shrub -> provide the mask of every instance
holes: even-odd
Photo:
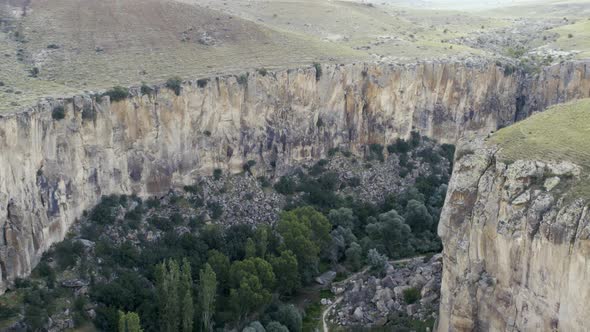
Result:
[[[251,169],[256,165],[256,161],[254,160],[248,160],[243,166],[243,170],[248,173],[251,174]]]
[[[213,219],[217,219],[221,217],[223,213],[223,208],[219,203],[215,202],[209,202],[207,205],[207,207],[210,213],[211,213],[210,217]]]
[[[241,74],[237,79],[238,84],[242,85],[246,85],[248,82],[248,74]]]
[[[168,231],[172,230],[172,225],[167,219],[159,217],[152,217],[147,221],[158,229],[164,232],[168,232]]]
[[[573,38],[573,34],[569,33],[568,36],[568,38]]]
[[[160,200],[157,198],[153,197],[146,200],[146,204],[148,208],[156,208],[160,206]]]
[[[179,96],[181,92],[182,86],[182,80],[180,77],[176,76],[177,77],[170,78],[166,83],[166,87],[171,90],[174,91],[177,96]]]
[[[322,68],[320,63],[314,63],[313,65],[316,71],[316,80],[319,81],[322,75]]]
[[[319,128],[324,126],[324,123],[321,117],[319,117],[316,123],[316,126]]]
[[[282,176],[278,182],[274,185],[275,190],[279,193],[285,195],[290,195],[294,193],[295,193],[296,187],[297,187],[295,181],[290,177],[286,176]]]
[[[24,288],[28,288],[32,286],[33,285],[31,281],[29,279],[25,278],[21,278],[17,277],[15,280],[15,286],[17,289]],[[0,313],[0,319],[2,315]],[[1,306],[0,308],[2,308]]]
[[[266,76],[268,74],[268,70],[264,68],[260,68],[259,70],[258,68],[258,73],[263,76]]]
[[[52,118],[55,120],[61,120],[65,118],[65,108],[62,106],[58,106],[54,108],[52,112]]]
[[[40,71],[38,67],[34,67],[28,72],[30,72],[30,76],[35,78],[39,76]]]
[[[373,271],[377,273],[378,274],[382,274],[384,271],[387,264],[387,256],[384,255],[379,253],[376,249],[371,249],[368,251],[367,258],[367,262]]]
[[[420,298],[421,297],[420,292],[421,291],[416,288],[412,287],[412,288],[405,289],[403,292],[404,301],[408,304],[412,304],[417,302]]]
[[[413,131],[411,132],[410,143],[412,147],[416,147],[420,145],[421,139],[421,137],[419,133],[415,131]]]
[[[206,87],[209,81],[209,79],[201,79],[197,80],[197,85],[199,88],[203,88]]]
[[[347,181],[348,186],[353,187],[353,188],[356,187],[360,186],[361,182],[361,179],[357,176],[355,176],[351,178]]]
[[[107,91],[102,95],[105,96],[109,96],[110,100],[115,102],[118,101],[123,100],[129,97],[129,91],[127,88],[120,86],[116,86],[111,89]]]
[[[265,188],[270,187],[270,181],[264,176],[260,176],[257,178],[262,188]]]
[[[375,143],[369,145],[369,160],[377,160],[382,161],[384,160],[383,151],[383,146],[380,144],[375,144]]]
[[[395,153],[406,153],[411,150],[411,146],[410,145],[406,140],[399,138],[398,138],[395,143],[392,144],[387,146],[388,153],[392,154]]]
[[[189,193],[196,194],[199,192],[199,188],[198,185],[194,184],[195,185],[187,185],[183,187],[184,191]]]
[[[222,170],[218,168],[217,168],[215,169],[214,169],[213,173],[213,177],[216,181],[217,180],[221,179],[222,175]]]

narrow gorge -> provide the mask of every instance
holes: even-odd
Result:
[[[97,203],[104,194],[134,194],[145,197],[165,194],[171,187],[190,184],[196,174],[210,174],[217,168],[236,173],[250,160],[256,161],[255,173],[275,177],[285,173],[296,161],[321,159],[331,148],[344,147],[361,156],[369,143],[389,144],[398,137],[407,138],[413,130],[444,143],[455,143],[465,136],[484,136],[555,104],[590,96],[590,63],[581,61],[564,63],[544,68],[535,74],[507,70],[495,62],[476,61],[472,63],[450,62],[424,62],[408,65],[358,64],[323,66],[320,73],[314,67],[263,73],[255,72],[246,77],[227,76],[184,82],[177,94],[164,86],[131,88],[131,97],[114,103],[104,96],[88,94],[71,98],[46,100],[31,108],[0,116],[0,224],[2,235],[0,246],[0,289],[5,292],[17,277],[28,275],[51,244],[62,240],[75,220]],[[476,172],[488,174],[498,168],[485,160],[470,166],[473,157],[460,158],[449,192],[439,231],[445,247],[440,330],[471,330],[476,326],[478,314],[506,316],[489,305],[474,306],[478,294],[474,282],[480,282],[485,269],[476,269],[465,255],[465,246],[472,241],[467,228],[474,227],[474,221],[466,221],[479,197],[478,189],[489,195],[501,195],[486,188],[494,174],[478,178]],[[65,119],[54,119],[51,112],[62,105],[65,111]],[[519,327],[519,314],[507,325]],[[474,277],[464,276],[466,264]],[[469,180],[465,179],[464,168],[469,170]],[[505,242],[506,247],[520,244]],[[509,280],[511,271],[504,271]]]

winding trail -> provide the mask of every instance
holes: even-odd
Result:
[[[341,295],[336,298],[332,304],[325,309],[322,313],[322,318],[323,332],[329,332],[328,323],[327,325],[326,319],[327,315],[333,307],[340,303],[344,296]],[[360,271],[353,274],[344,280],[336,282],[331,285],[338,285],[346,283],[352,279],[357,277],[358,275],[366,273],[369,269],[369,267],[365,267],[364,269]],[[418,256],[414,257],[395,260],[389,261],[390,264],[399,264],[408,262],[415,259],[422,259],[426,256]]]

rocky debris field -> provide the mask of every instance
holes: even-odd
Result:
[[[341,283],[332,284],[332,291],[340,300],[328,313],[328,319],[331,325],[346,327],[352,327],[356,326],[371,327],[389,326],[392,321],[401,317],[425,321],[437,317],[436,311],[439,305],[441,276],[442,272],[442,255],[438,254],[428,258],[420,257],[389,265],[385,271],[385,276],[375,276],[368,272],[356,275],[352,278]]]

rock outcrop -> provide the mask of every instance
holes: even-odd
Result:
[[[585,62],[567,63],[544,69],[538,76],[530,77],[518,72],[508,75],[494,63],[469,63],[423,63],[411,65],[349,65],[325,67],[319,80],[314,68],[280,71],[266,75],[255,73],[245,79],[232,76],[185,82],[177,95],[165,87],[156,87],[152,93],[141,95],[139,87],[132,90],[134,97],[111,103],[108,97],[80,96],[69,99],[44,101],[27,110],[0,116],[0,290],[4,290],[16,277],[28,274],[51,243],[62,240],[73,221],[106,194],[136,194],[145,196],[161,194],[174,185],[191,183],[195,174],[211,172],[215,167],[238,173],[247,160],[256,160],[257,172],[283,173],[293,161],[320,157],[333,147],[344,146],[359,154],[367,143],[388,143],[398,137],[407,137],[412,129],[443,142],[454,142],[467,131],[489,132],[552,104],[590,95],[590,70]],[[65,119],[57,120],[51,116],[57,105],[65,108]]]
[[[587,198],[572,194],[572,187],[582,177],[587,177],[582,167],[566,161],[517,160],[509,164],[497,157],[498,147],[476,140],[459,152],[439,224],[439,233],[444,245],[444,256],[440,314],[438,331],[585,331],[590,310],[586,304],[590,291],[587,281],[590,270],[590,221]]]

